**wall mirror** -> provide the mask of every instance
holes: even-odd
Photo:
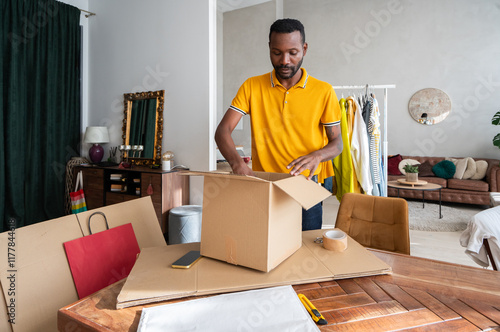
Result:
[[[124,153],[124,157],[128,157],[129,161],[137,165],[148,165],[160,163],[161,159],[163,124],[164,90],[153,91],[124,94],[124,117],[122,130],[123,145],[131,147]]]
[[[444,91],[433,88],[428,88],[417,91],[411,98],[409,104],[409,112],[414,120],[424,125],[432,125],[441,122],[448,116],[451,111],[451,101],[448,95]]]

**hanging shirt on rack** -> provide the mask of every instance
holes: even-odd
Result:
[[[346,101],[346,112],[347,124],[347,128],[349,135],[349,140],[351,141],[354,123],[354,108],[353,104],[355,99],[351,96],[349,96]]]
[[[355,101],[354,97],[350,96],[346,99],[346,110],[347,128],[349,140],[349,149],[351,149],[351,161],[352,159],[352,138],[354,123]],[[362,191],[355,169],[354,165],[354,161],[352,161],[353,165],[353,171],[352,175],[353,179],[353,192],[357,193],[361,193]]]
[[[351,145],[351,154],[354,168],[357,180],[359,183],[365,194],[371,195],[373,187],[370,169],[370,156],[368,136],[365,123],[362,116],[362,109],[356,99],[350,97],[347,99],[352,101],[354,118]]]
[[[363,107],[363,119],[367,127],[367,131],[368,130],[368,126],[370,119],[372,108],[372,98],[369,98],[365,100]]]
[[[380,128],[379,115],[378,104],[374,98],[370,96],[368,104],[370,105],[369,111],[368,130],[370,153],[370,164],[372,177],[372,181],[374,186],[373,190],[373,194],[377,196],[381,196],[380,186],[381,182],[380,173],[380,156],[379,152],[380,148]]]
[[[378,164],[378,175],[380,180],[379,183],[379,188],[380,196],[387,196],[386,192],[387,185],[386,187],[386,182],[385,173],[383,170],[382,156],[381,145],[381,141],[380,118],[380,111],[377,99],[373,94],[373,105],[375,117],[376,119],[375,124],[376,124],[374,133],[377,152]]]
[[[340,101],[341,116],[340,125],[343,144],[343,152],[333,159],[333,163],[336,187],[336,196],[339,201],[341,201],[342,197],[345,193],[355,192],[355,184],[353,176],[354,172],[351,153],[350,150],[350,142],[347,124],[346,109],[346,100],[342,97]]]

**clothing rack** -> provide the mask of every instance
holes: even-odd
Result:
[[[371,85],[368,84],[364,85],[353,85],[337,86],[333,86],[334,90],[344,90],[355,89],[359,90],[365,88],[367,93],[367,89],[384,89],[384,105],[383,112],[384,116],[383,127],[383,151],[382,155],[383,159],[383,170],[385,177],[385,181],[388,182],[388,169],[387,165],[388,159],[388,152],[387,129],[387,124],[388,112],[387,107],[388,93],[388,89],[396,88],[396,85],[392,84],[384,85]],[[385,196],[387,193],[386,189]]]

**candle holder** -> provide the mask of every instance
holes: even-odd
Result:
[[[120,147],[120,151],[122,151],[122,161],[119,166],[119,168],[131,168],[131,162],[130,164],[128,160],[129,156],[129,151],[131,150],[131,146],[129,145],[121,145]],[[123,162],[123,158],[126,158],[125,162],[124,160]]]

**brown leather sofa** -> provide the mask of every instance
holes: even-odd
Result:
[[[423,177],[419,175],[419,180],[423,180],[432,183],[440,184],[443,188],[441,191],[441,200],[444,202],[449,202],[482,205],[490,205],[490,192],[496,192],[500,191],[500,160],[494,159],[474,158],[475,161],[480,160],[487,160],[488,166],[485,178],[481,180],[446,179],[434,176]],[[445,157],[402,156],[403,159],[414,159],[421,163],[428,161],[432,166],[445,159]],[[399,197],[415,199],[422,199],[422,191],[416,190],[405,190],[399,189]],[[439,201],[439,191],[427,191],[425,194],[425,200]],[[393,188],[388,188],[388,196],[397,197],[398,193],[397,189]],[[388,181],[404,178],[404,175],[388,175]]]

